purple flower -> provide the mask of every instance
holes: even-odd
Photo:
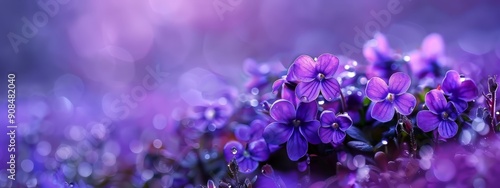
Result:
[[[440,136],[444,138],[451,138],[456,134],[458,130],[458,126],[455,121],[458,115],[454,105],[452,102],[447,102],[443,92],[435,89],[427,93],[425,97],[425,103],[429,110],[425,110],[421,111],[417,114],[417,125],[421,130],[425,132],[429,132],[437,128]]]
[[[333,142],[334,144],[338,144],[342,143],[345,138],[346,134],[345,131],[352,125],[352,121],[350,117],[347,115],[338,115],[337,117],[333,111],[324,110],[320,117],[321,122],[321,126],[319,129],[319,134],[320,138],[323,143],[329,143]]]
[[[200,106],[196,106],[193,108],[194,114],[195,124],[194,126],[199,130],[204,131],[208,127],[209,130],[213,131],[213,130],[222,128],[225,125],[228,118],[232,112],[231,106],[227,105],[209,104],[207,105]]]
[[[277,94],[279,90],[281,91],[280,94],[282,99],[285,99],[293,103],[295,107],[300,101],[296,96],[295,90],[296,84],[292,82],[289,78],[294,76],[283,76],[283,77],[277,80],[273,83],[272,89],[273,93]]]
[[[241,124],[236,126],[235,131],[235,137],[240,141],[245,142],[249,142],[257,140],[262,138],[263,131],[266,125],[265,122],[259,119],[255,119],[250,125],[251,126],[243,125]]]
[[[270,154],[266,142],[262,139],[260,139],[249,143],[245,149],[240,142],[236,141],[231,141],[227,143],[224,147],[224,152],[226,161],[229,162],[234,158],[238,164],[238,168],[240,172],[245,173],[249,173],[254,171],[259,166],[259,162],[266,161]]]
[[[449,96],[450,101],[454,104],[457,109],[458,113],[462,113],[466,110],[468,106],[467,102],[471,101],[477,98],[479,94],[478,89],[474,81],[467,79],[460,78],[459,73],[453,70],[449,70],[446,74],[441,87],[445,94]]]
[[[339,64],[338,58],[331,54],[323,54],[318,57],[317,62],[309,56],[305,55],[299,56],[294,62],[291,67],[293,77],[300,82],[297,86],[295,91],[298,98],[303,102],[310,102],[318,98],[320,91],[326,100],[331,101],[339,96],[340,92],[340,86],[337,80],[333,76],[337,69]]]
[[[403,115],[409,115],[413,110],[416,104],[416,98],[412,95],[408,93],[404,93],[409,89],[411,82],[410,78],[406,73],[399,72],[392,75],[389,79],[389,85],[379,77],[374,77],[369,80],[366,87],[366,93],[367,97],[375,103],[370,115],[375,119],[382,122],[387,122],[391,120],[394,116],[395,110],[399,113]]]
[[[369,64],[367,74],[368,78],[376,77],[380,77],[386,80],[392,74],[397,71],[398,67],[394,58],[393,51],[389,45],[388,41],[384,35],[380,33],[376,33],[373,39],[366,42],[363,48],[363,54]]]
[[[295,108],[292,103],[286,100],[280,99],[273,104],[270,110],[270,115],[276,121],[269,124],[264,130],[263,136],[267,143],[277,145],[287,142],[287,150],[288,156],[291,160],[295,161],[306,155],[308,148],[308,142],[315,144],[319,144],[321,141],[318,135],[318,131],[320,124],[316,117],[318,109],[317,103],[312,102],[310,103],[299,103],[297,110]]]
[[[440,34],[432,33],[426,37],[423,41],[421,45],[421,50],[417,51],[410,54],[410,59],[409,64],[414,74],[419,78],[423,78],[428,75],[438,77],[442,76],[441,68],[441,58],[443,57],[445,45]]]

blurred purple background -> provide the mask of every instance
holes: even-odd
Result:
[[[187,105],[194,105],[210,98],[215,89],[233,85],[235,90],[243,90],[246,78],[242,63],[248,58],[261,62],[280,62],[286,67],[300,54],[315,56],[325,53],[348,57],[364,64],[362,45],[378,31],[386,35],[392,48],[406,56],[419,48],[424,37],[432,33],[442,34],[446,46],[445,52],[454,68],[473,77],[478,83],[485,80],[487,75],[500,73],[500,1],[464,1],[460,2],[395,0],[385,1],[296,1],[274,0],[270,1],[224,0],[149,0],[141,1],[127,0],[87,1],[65,0],[21,0],[0,2],[0,32],[3,36],[0,43],[0,74],[5,80],[0,86],[7,89],[7,73],[16,73],[18,138],[18,174],[24,183],[44,173],[36,171],[53,168],[52,163],[69,158],[81,149],[89,136],[103,140],[105,150],[94,153],[112,170],[115,164],[134,164],[136,155],[156,139],[175,152],[176,137],[169,122],[185,110]],[[7,157],[5,150],[8,140],[4,135],[7,130],[2,122],[0,129],[0,176],[4,179]],[[6,122],[6,108],[1,108],[0,121]],[[1,104],[6,107],[6,92],[0,95]],[[37,175],[21,176],[22,171]],[[87,170],[79,173],[86,176]]]

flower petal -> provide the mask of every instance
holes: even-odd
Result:
[[[227,162],[230,162],[233,158],[240,159],[242,156],[243,158],[243,153],[244,151],[243,146],[240,142],[234,141],[229,141],[224,147],[224,155]]]
[[[409,88],[411,84],[411,80],[409,76],[407,74],[400,72],[396,72],[398,73],[395,73],[389,78],[388,91],[391,93],[398,95],[406,92]]]
[[[269,124],[264,130],[263,136],[267,143],[275,145],[283,144],[289,140],[291,135],[292,135],[293,129],[294,128],[290,125],[276,122],[272,122],[274,123]]]
[[[326,79],[322,80],[320,85],[321,92],[324,97],[327,101],[331,101],[339,97],[341,92],[339,83],[338,82],[335,78],[329,78],[331,79]]]
[[[353,123],[352,119],[347,115],[339,115],[338,117],[337,115],[337,120],[339,125],[339,129],[343,131],[345,131],[351,127]]]
[[[305,82],[309,82],[315,79],[317,75],[316,68],[316,63],[312,57],[306,55],[302,55],[297,58],[296,58],[294,62],[290,68],[292,69],[292,73],[293,77],[299,81]]]
[[[330,127],[333,123],[337,122],[337,118],[334,112],[329,110],[324,110],[320,116],[320,120],[323,127]]]
[[[432,33],[425,37],[422,43],[421,49],[423,54],[427,59],[431,60],[435,60],[444,53],[444,43],[442,38],[440,34]]]
[[[462,82],[458,90],[457,97],[461,99],[466,101],[470,101],[475,99],[478,97],[479,93],[478,89],[474,81],[470,80],[466,80]]]
[[[302,102],[298,104],[296,118],[301,121],[304,122],[315,120],[317,119],[318,105],[316,102],[304,103]]]
[[[331,54],[327,53],[320,55],[317,60],[317,63],[316,68],[317,72],[322,73],[325,75],[325,78],[332,78],[334,74],[337,70],[339,65],[339,59],[335,56]]]
[[[455,136],[458,131],[458,126],[454,121],[446,120],[445,121],[441,121],[438,127],[438,131],[439,135],[443,137],[444,138],[450,138],[454,136]]]
[[[304,136],[302,135],[298,129],[295,129],[287,144],[287,149],[288,157],[293,161],[297,161],[307,153],[308,145],[308,143]]]
[[[442,92],[438,90],[434,89],[430,91],[425,95],[425,103],[429,110],[434,113],[437,114],[445,110],[447,103],[446,99],[443,93],[444,92]]]
[[[380,101],[385,100],[388,94],[388,87],[384,80],[378,77],[373,77],[368,81],[365,92],[367,97],[371,100],[375,102],[379,102]]]
[[[273,103],[273,104],[270,109],[270,115],[272,118],[278,122],[285,123],[291,122],[295,117],[296,111],[294,106],[290,101],[281,99]]]
[[[416,105],[416,99],[413,95],[408,93],[404,93],[404,94],[396,96],[394,100],[394,105],[397,111],[403,115],[407,115],[411,114]]]
[[[441,87],[446,94],[449,95],[453,94],[460,86],[460,76],[458,72],[453,70],[451,70],[447,72],[443,80]]]
[[[282,78],[281,78],[277,80],[273,83],[272,87],[272,91],[274,94],[278,93],[278,90],[282,88],[284,83],[285,83],[285,80]]]
[[[241,173],[250,173],[256,170],[259,164],[258,162],[253,160],[249,158],[244,158],[243,160],[238,163],[238,168]]]
[[[329,126],[330,127],[320,127],[318,131],[319,136],[322,143],[329,143],[333,141],[333,132],[334,132],[333,128]]]
[[[459,99],[451,99],[450,103],[452,103],[456,109],[458,113],[461,113],[465,111],[468,107],[468,103],[466,101]]]
[[[333,143],[338,144],[343,142],[346,136],[346,133],[345,132],[338,129],[336,130],[334,130],[333,135]]]
[[[305,122],[301,123],[300,127],[299,128],[300,133],[305,137],[307,141],[313,144],[317,144],[321,143],[321,141],[318,135],[318,130],[320,126],[320,122],[316,120],[312,120],[314,121]]]
[[[270,152],[267,143],[262,139],[251,142],[248,146],[248,150],[252,159],[256,161],[264,161],[268,159],[270,154]]]
[[[251,134],[251,128],[249,126],[241,124],[238,124],[235,128],[234,132],[235,136],[239,141],[243,141],[245,142],[250,140]]]
[[[388,101],[380,101],[382,102],[377,102],[374,106],[372,111],[371,112],[372,117],[377,120],[381,122],[387,122],[391,120],[393,118],[395,111],[394,107],[392,103]]]
[[[262,138],[262,135],[265,128],[267,124],[267,123],[259,119],[255,119],[257,120],[252,121],[250,125],[250,130],[251,128],[250,135],[250,140],[248,141],[252,141],[257,140]]]
[[[438,126],[440,122],[440,120],[438,116],[430,111],[426,110],[424,110],[417,113],[417,125],[421,130],[425,132],[429,132],[436,129]]]
[[[284,84],[282,88],[281,98],[290,101],[295,107],[300,102],[298,98],[296,96],[295,90],[291,88],[291,86],[287,84]]]
[[[316,99],[317,99],[318,96],[320,91],[320,81],[316,80],[312,80],[314,81],[306,82],[302,82],[297,85],[296,90],[296,96],[303,102],[310,102]]]

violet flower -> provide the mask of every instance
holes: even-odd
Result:
[[[449,96],[449,100],[454,104],[457,109],[458,113],[462,113],[466,110],[468,106],[467,102],[471,101],[477,98],[479,94],[479,92],[475,82],[469,79],[465,79],[461,78],[458,72],[453,70],[449,70],[446,74],[443,80],[441,87],[445,95]]]
[[[417,114],[417,125],[422,131],[427,132],[433,131],[437,128],[440,136],[444,138],[450,138],[457,134],[458,129],[458,125],[455,121],[458,116],[457,112],[453,103],[451,102],[447,102],[443,92],[435,89],[427,93],[425,97],[425,103],[429,110],[425,110],[421,111]]]
[[[369,64],[369,67],[367,73],[368,78],[376,77],[380,77],[386,80],[392,74],[397,71],[398,67],[394,58],[393,51],[389,45],[389,44],[384,34],[376,33],[373,39],[366,42],[363,48],[363,54]]]
[[[316,117],[318,109],[317,103],[299,103],[297,110],[296,110],[292,103],[286,100],[280,99],[275,102],[271,107],[270,112],[271,117],[276,121],[269,124],[264,130],[263,136],[267,143],[275,145],[279,145],[287,142],[286,150],[287,149],[288,156],[291,160],[296,161],[305,155],[308,149],[308,142],[315,144],[319,144],[321,141],[318,135],[318,131],[320,124]]]
[[[412,94],[406,93],[410,86],[411,82],[410,78],[406,73],[399,72],[392,75],[389,79],[389,85],[387,85],[385,81],[378,77],[374,77],[369,80],[366,87],[366,96],[375,103],[370,115],[375,119],[382,122],[387,122],[391,120],[394,116],[395,110],[399,113],[403,115],[410,115],[416,105],[416,98]]]
[[[266,143],[263,139],[261,139],[249,143],[245,149],[240,142],[236,141],[231,141],[227,143],[224,147],[224,153],[226,161],[229,162],[234,158],[238,164],[238,168],[240,172],[245,173],[250,173],[254,171],[259,166],[259,162],[266,161],[269,157],[270,153]]]
[[[272,88],[273,93],[277,94],[279,90],[280,92],[280,97],[289,101],[296,106],[300,101],[296,96],[295,90],[296,86],[296,85],[291,79],[291,74],[289,71],[288,75],[284,76],[273,83]]]
[[[235,137],[240,141],[245,142],[249,142],[257,140],[262,139],[262,137],[263,131],[266,125],[264,121],[259,119],[255,119],[257,120],[252,121],[250,125],[251,126],[243,125],[241,124],[236,126],[235,131]]]
[[[327,101],[331,101],[336,98],[340,95],[340,86],[337,80],[333,76],[338,68],[339,62],[338,58],[331,54],[323,54],[318,57],[316,62],[312,57],[306,55],[302,55],[297,58],[294,62],[290,68],[294,78],[295,79],[301,82],[297,86],[295,91],[298,98],[303,102],[310,102],[316,99],[319,95],[321,91],[321,93]]]
[[[338,115],[337,117],[333,111],[326,110],[321,114],[320,118],[321,122],[321,126],[318,131],[320,138],[323,143],[329,143],[333,142],[334,144],[338,144],[342,143],[345,138],[346,134],[345,131],[349,128],[350,128],[353,122],[352,122],[351,118],[347,115]]]
[[[228,105],[210,104],[207,105],[199,106],[195,106],[193,109],[195,122],[194,127],[198,129],[198,130],[205,131],[207,128],[212,131],[222,128],[226,123],[228,119],[232,112],[232,108]]]
[[[431,76],[438,77],[442,76],[441,60],[444,55],[444,51],[445,45],[440,34],[432,33],[425,37],[422,43],[419,51],[414,52],[410,54],[410,59],[409,64],[413,73],[419,78],[423,78],[426,76]]]

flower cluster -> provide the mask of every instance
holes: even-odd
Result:
[[[318,56],[300,55],[286,68],[277,62],[260,63],[250,59],[245,60],[243,70],[248,78],[243,87],[234,87],[215,75],[204,75],[214,81],[205,90],[191,91],[185,104],[178,105],[169,120],[161,116],[155,117],[154,127],[171,127],[164,140],[144,138],[127,145],[137,156],[126,158],[134,163],[125,167],[114,165],[121,147],[116,145],[102,126],[91,127],[92,138],[82,139],[74,131],[70,135],[83,144],[78,152],[62,146],[55,150],[60,166],[53,166],[50,174],[43,174],[45,179],[56,177],[70,186],[179,187],[244,187],[423,187],[444,185],[493,186],[499,181],[490,175],[497,171],[500,149],[498,136],[500,116],[497,107],[498,79],[494,76],[488,77],[487,88],[460,72],[443,66],[444,48],[442,38],[434,33],[425,38],[420,49],[412,52],[400,53],[390,48],[384,35],[378,34],[364,46],[363,53],[366,59],[359,62],[342,56],[325,53]],[[117,176],[134,180],[130,184],[114,181]],[[110,148],[118,151],[116,155],[104,152]],[[39,186],[52,186],[46,179]],[[137,134],[133,131],[120,134],[126,135]],[[210,74],[199,70],[196,74]],[[99,172],[90,176],[92,170]],[[100,182],[92,184],[86,182]]]

